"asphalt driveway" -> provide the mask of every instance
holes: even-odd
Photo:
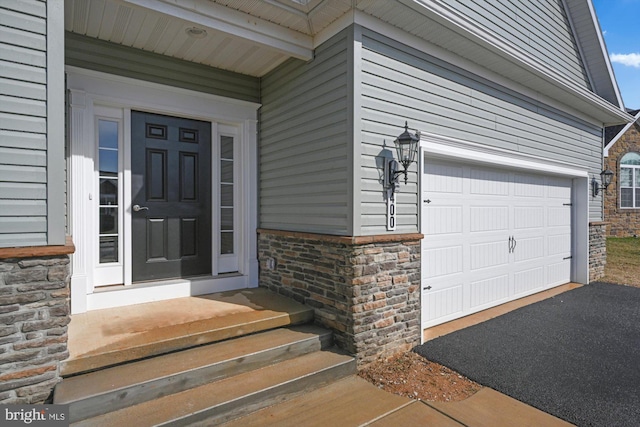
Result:
[[[482,384],[579,426],[640,426],[640,289],[603,283],[593,283],[522,308],[485,322],[430,341],[414,350],[421,355],[449,367]]]

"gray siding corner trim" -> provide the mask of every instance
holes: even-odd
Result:
[[[48,17],[47,24],[47,154],[47,245],[64,245],[66,240],[65,233],[66,218],[65,213],[66,204],[65,133],[65,118],[64,107],[65,103],[64,50],[64,2],[47,2]]]
[[[281,65],[262,79],[262,106],[260,112],[259,153],[260,159],[259,206],[259,228],[341,235],[349,235],[351,227],[349,223],[350,214],[349,185],[352,166],[349,153],[350,141],[352,133],[352,109],[349,78],[349,41],[348,28],[316,48],[314,60],[308,62],[292,59]]]

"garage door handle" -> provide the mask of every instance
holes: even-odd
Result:
[[[515,249],[517,243],[515,238],[512,236],[510,236],[509,239],[509,253],[513,253]]]

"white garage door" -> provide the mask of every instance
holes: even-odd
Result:
[[[422,221],[423,242],[422,247],[422,321],[423,329],[571,281],[571,179],[482,166],[431,161],[424,163]]]

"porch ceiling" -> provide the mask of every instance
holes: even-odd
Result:
[[[65,27],[67,31],[181,59],[253,76],[262,76],[290,57],[308,60],[313,58],[314,36],[352,9],[352,0],[65,0]],[[195,27],[206,30],[206,36],[199,38],[188,35],[187,28]]]

